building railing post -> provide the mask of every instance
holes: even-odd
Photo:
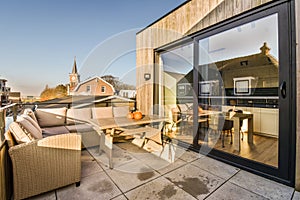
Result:
[[[18,112],[17,109],[18,104],[17,106],[17,104],[12,107],[13,117],[13,121],[16,121]]]
[[[0,129],[1,141],[4,141],[5,125],[6,111],[5,109],[1,109],[0,112]]]

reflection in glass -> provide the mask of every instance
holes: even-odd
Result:
[[[199,106],[205,111],[211,112],[207,115],[208,126],[204,126],[198,130],[199,144],[206,145],[212,148],[277,167],[278,165],[278,140],[279,130],[278,120],[279,116],[278,103],[279,68],[278,55],[278,23],[277,14],[275,14],[231,29],[203,39],[199,40],[199,65],[195,67],[198,71],[199,91],[198,98]]]
[[[160,63],[163,69],[162,75],[163,73],[163,103],[165,107],[166,114],[170,119],[171,123],[169,127],[168,126],[169,133],[176,137],[180,136],[185,137],[186,141],[191,142],[193,138],[192,136],[193,126],[193,44],[187,44],[189,45],[182,46],[172,50],[166,51],[160,54]]]

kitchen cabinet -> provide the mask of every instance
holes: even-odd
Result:
[[[273,109],[261,108],[261,118],[260,131],[261,133],[273,136],[278,137],[279,125],[279,110],[277,109]]]

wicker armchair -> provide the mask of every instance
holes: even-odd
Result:
[[[14,199],[22,199],[49,191],[64,186],[74,183],[78,186],[80,185],[81,171],[81,139],[80,135],[74,134],[65,134],[53,136],[37,140],[27,143],[16,145],[15,144],[9,130],[6,134],[6,139],[10,147],[9,150],[9,154],[12,162],[13,172],[13,181]]]

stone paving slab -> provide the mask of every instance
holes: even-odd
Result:
[[[191,164],[196,166],[222,178],[224,179],[228,179],[238,172],[240,170],[237,168],[232,166],[216,160],[205,156],[202,157],[191,163]]]
[[[293,200],[300,200],[300,192],[295,191],[293,198]]]
[[[120,195],[116,197],[110,200],[127,200],[127,199],[124,195]]]
[[[103,171],[103,170],[95,160],[93,161],[82,161],[81,164],[81,178],[86,177],[93,174]]]
[[[203,199],[206,197],[215,190],[221,185],[225,182],[225,180],[219,177],[209,173],[208,172],[190,164],[184,166],[165,175],[163,176],[179,187],[190,194],[198,199]]]
[[[33,197],[27,198],[27,200],[56,200],[56,198],[55,191],[51,191],[51,192],[44,193]]]
[[[168,161],[157,156],[153,154],[149,153],[148,153],[141,156],[139,157],[139,161],[155,170],[159,171],[169,167],[169,166],[173,166],[172,165],[176,162],[178,165],[180,163],[182,164],[187,163],[179,159],[175,159],[177,160],[175,162],[173,161],[170,160]]]
[[[81,161],[91,161],[95,160],[91,155],[88,150],[84,149],[86,150],[82,150],[81,153]]]
[[[97,147],[91,147],[85,150],[96,160],[96,161],[103,170],[108,170],[109,168],[108,163],[108,159],[107,155],[103,152],[104,153],[99,154],[99,148]]]
[[[182,156],[186,151],[186,150],[178,146],[176,143],[172,142],[173,143],[168,143],[164,144],[164,148],[161,149],[161,150],[153,152],[151,153],[157,157],[159,157],[169,162],[173,162]]]
[[[81,163],[81,176],[82,178],[99,172],[103,171],[103,170],[96,161],[89,153],[88,151],[84,150],[83,152],[82,150]]]
[[[113,166],[114,168],[118,168],[122,166],[122,165],[126,165],[128,163],[134,162],[138,160],[133,156],[132,157],[131,153],[115,145],[114,144],[113,155]],[[109,170],[109,169],[108,165],[109,161],[107,154],[103,152],[100,155],[98,149],[99,148],[92,148],[88,150],[91,154],[97,161],[104,170]]]
[[[183,150],[181,155],[175,155],[175,162],[171,163],[161,159],[152,154],[128,144],[118,144],[114,154],[115,158],[114,162],[115,168],[111,170],[107,165],[108,159],[105,154],[99,155],[98,148],[92,148],[87,150],[83,150],[81,158],[82,164],[82,177],[80,187],[75,187],[75,183],[57,190],[30,198],[31,199],[44,199],[48,200],[61,199],[112,199],[116,200],[135,199],[205,199],[265,199],[289,199],[300,200],[300,192],[294,192],[294,188],[289,187],[247,172],[194,152],[187,150]]]
[[[142,199],[160,200],[165,199],[165,200],[169,199],[176,200],[188,199],[190,200],[195,199],[194,197],[189,194],[166,179],[162,177],[159,178],[154,180],[146,184],[126,193],[125,194],[127,198],[131,200]]]
[[[128,165],[127,168],[134,172],[118,171],[120,170],[115,169],[106,171],[110,177],[122,191],[122,192],[126,192],[140,185],[150,181],[151,180],[159,177],[160,175],[152,169],[145,165],[138,165],[133,163],[133,165]]]
[[[77,187],[73,184],[63,188],[57,190],[57,199],[59,200],[80,199],[110,199],[117,196],[121,194],[121,192],[111,180],[105,173],[106,172],[99,172],[99,173],[91,175],[92,176],[85,177],[81,179],[81,186]]]
[[[201,157],[203,156],[199,153],[194,152],[189,150],[186,150],[185,152],[179,155],[176,155],[176,158],[178,158],[184,161],[188,162],[192,162],[200,158]]]
[[[287,199],[291,199],[294,191],[294,189],[292,188],[276,182],[259,176],[245,171],[241,169],[234,177],[229,180],[230,182],[235,184],[252,192],[270,199],[276,199],[280,200]]]
[[[185,153],[185,150],[183,148],[179,147],[175,144],[171,144],[171,146],[169,143],[165,144],[163,149],[161,145],[158,146],[161,147],[157,150],[153,151],[146,151],[147,148],[142,149],[140,148],[137,150],[138,147],[133,147],[131,146],[136,146],[129,143],[121,143],[123,144],[118,144],[119,147],[122,148],[128,152],[134,157],[140,160],[146,160],[147,157],[151,156],[155,159],[165,160],[165,161],[170,163],[171,162],[175,160],[175,156],[177,158],[184,153]],[[146,144],[148,144],[152,141],[150,141]],[[157,143],[154,144],[158,145]]]
[[[229,182],[227,182],[219,188],[208,197],[207,200],[220,200],[224,199],[229,200],[266,200],[268,199],[264,197],[251,192],[247,190]]]
[[[177,169],[177,168],[182,167],[182,166],[187,164],[188,163],[180,159],[178,159],[174,162],[169,164],[169,165],[159,169],[158,172],[162,175],[170,172]]]

